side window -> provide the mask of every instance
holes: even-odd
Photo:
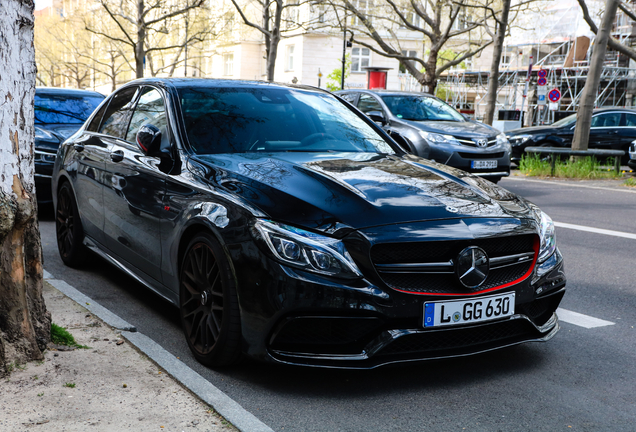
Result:
[[[382,108],[378,101],[373,97],[365,94],[361,94],[357,106],[362,112],[367,113],[371,111],[378,111],[383,112]]]
[[[636,114],[632,114],[628,113],[625,116],[626,122],[625,126],[630,127],[636,127]]]
[[[99,128],[101,121],[108,106],[108,103],[105,103],[99,110],[95,115],[86,129],[88,131],[93,132],[97,132]]]
[[[591,126],[592,128],[597,127],[616,127],[620,126],[621,113],[605,113],[603,114],[599,114],[592,118]]]
[[[135,98],[138,88],[136,87],[131,87],[120,92],[115,95],[110,102],[99,131],[101,133],[113,136],[119,138],[123,138],[129,123]]]
[[[339,96],[343,99],[352,104],[355,104],[355,102],[357,95],[354,93],[343,93],[345,94],[341,94],[337,95]]]
[[[133,142],[140,127],[146,124],[151,124],[157,127],[161,130],[163,135],[165,135],[167,120],[165,106],[163,98],[158,90],[150,87],[145,87],[140,97],[131,120],[126,137],[126,141]]]

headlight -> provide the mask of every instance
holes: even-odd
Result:
[[[444,135],[423,131],[419,131],[419,135],[430,143],[439,144],[446,143],[450,144],[461,145],[457,139],[450,135]]]
[[[497,135],[496,139],[497,145],[510,145],[510,144],[506,136],[502,133],[502,134]]]
[[[293,227],[264,220],[257,220],[253,226],[267,245],[275,258],[285,264],[303,269],[312,272],[342,278],[357,278],[363,276],[340,240],[328,237]]]
[[[37,161],[41,161],[50,163],[54,163],[56,158],[56,154],[54,153],[50,153],[37,150],[35,150],[34,153],[34,159]]]
[[[535,212],[540,225],[540,239],[541,243],[539,252],[538,263],[542,263],[552,255],[556,249],[556,236],[554,223],[550,217],[545,213],[537,208],[535,208]]]
[[[511,145],[514,146],[521,145],[533,137],[531,135],[523,134],[524,135],[509,136],[507,137]]]

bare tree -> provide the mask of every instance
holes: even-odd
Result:
[[[605,10],[603,16],[600,28],[597,33],[588,74],[581,98],[579,109],[577,113],[577,120],[574,133],[572,145],[572,150],[587,150],[588,148],[590,130],[593,111],[595,103],[608,44],[610,38],[610,34],[619,4],[619,0],[606,0]]]
[[[134,68],[137,78],[144,77],[144,63],[147,56],[155,52],[178,49],[184,45],[181,43],[165,43],[167,38],[161,36],[161,34],[168,34],[167,26],[171,19],[182,16],[192,10],[200,8],[205,4],[205,0],[186,0],[182,1],[152,0],[121,0],[117,3],[111,0],[99,0],[100,4],[106,13],[117,27],[119,35],[115,35],[98,29],[98,25],[87,25],[87,30],[95,34],[130,47],[134,54]]]
[[[275,64],[278,52],[278,46],[280,41],[287,34],[291,34],[303,28],[303,25],[299,22],[298,17],[299,8],[301,4],[307,3],[307,1],[261,0],[255,0],[254,2],[260,8],[262,15],[262,20],[260,25],[249,19],[245,11],[246,6],[241,4],[236,0],[231,0],[237,11],[246,25],[259,31],[264,36],[266,52],[266,72],[268,81],[274,81]]]
[[[492,126],[496,106],[497,92],[499,77],[499,68],[503,49],[504,41],[506,35],[511,4],[511,0],[503,0],[501,14],[499,17],[494,12],[491,17],[495,20],[497,29],[494,37],[493,56],[486,94],[486,107],[484,123]]]
[[[636,61],[636,50],[633,49],[623,44],[615,38],[610,35],[607,44],[610,49],[617,51],[626,56]],[[577,0],[582,10],[584,19],[589,26],[593,33],[598,34],[599,30],[589,13],[585,0]],[[618,6],[631,20],[636,21],[636,14],[625,6],[620,0]]]
[[[349,25],[346,30],[350,35],[351,41],[381,55],[399,60],[404,67],[429,92],[434,92],[440,75],[445,71],[476,55],[492,44],[492,40],[483,39],[481,33],[476,39],[472,39],[473,32],[479,31],[489,16],[489,12],[483,11],[481,16],[470,17],[466,15],[467,10],[473,7],[474,2],[467,0],[448,1],[444,0],[384,0],[383,4],[356,0],[322,0],[330,3],[334,9],[344,9],[345,13],[358,25],[353,28]],[[421,33],[428,46],[428,56],[415,57],[402,50],[400,39],[395,30],[399,27]],[[449,46],[449,42],[455,42],[452,49],[459,49],[449,58],[443,58],[442,54]],[[362,9],[361,5],[367,5],[374,4],[372,9]],[[346,21],[342,18],[340,25],[344,29]],[[484,0],[489,4],[494,4],[492,0]],[[468,40],[457,40],[466,36]],[[374,42],[369,44],[368,37]]]
[[[0,211],[0,375],[7,374],[11,362],[23,363],[30,360],[44,358],[42,353],[50,339],[50,314],[46,310],[42,293],[42,253],[36,211],[33,152],[34,132],[34,102],[36,69],[33,43],[34,25],[33,0],[3,0],[0,12],[0,67],[2,75],[0,82],[0,99],[3,105],[0,111]]]

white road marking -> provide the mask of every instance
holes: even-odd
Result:
[[[612,187],[594,186],[583,184],[578,184],[570,182],[562,181],[537,180],[524,177],[512,176],[503,178],[506,180],[532,182],[536,183],[540,183],[552,186],[560,186],[580,188],[603,190],[618,192],[629,193],[636,193],[636,188],[624,187]]]
[[[556,312],[560,321],[566,322],[572,324],[589,329],[599,327],[613,325],[616,323],[596,318],[579,313],[560,308],[558,308]]]
[[[625,238],[632,239],[636,239],[636,234],[610,230],[596,228],[578,225],[566,223],[558,222],[554,222],[555,226],[563,228],[595,233]]]

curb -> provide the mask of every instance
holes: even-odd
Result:
[[[177,358],[151,339],[137,331],[136,327],[124,320],[65,282],[55,278],[45,270],[43,279],[59,291],[86,309],[110,326],[121,331],[122,336],[155,363],[162,368],[177,381],[210,406],[241,432],[274,432],[271,428],[262,422],[251,413]]]

